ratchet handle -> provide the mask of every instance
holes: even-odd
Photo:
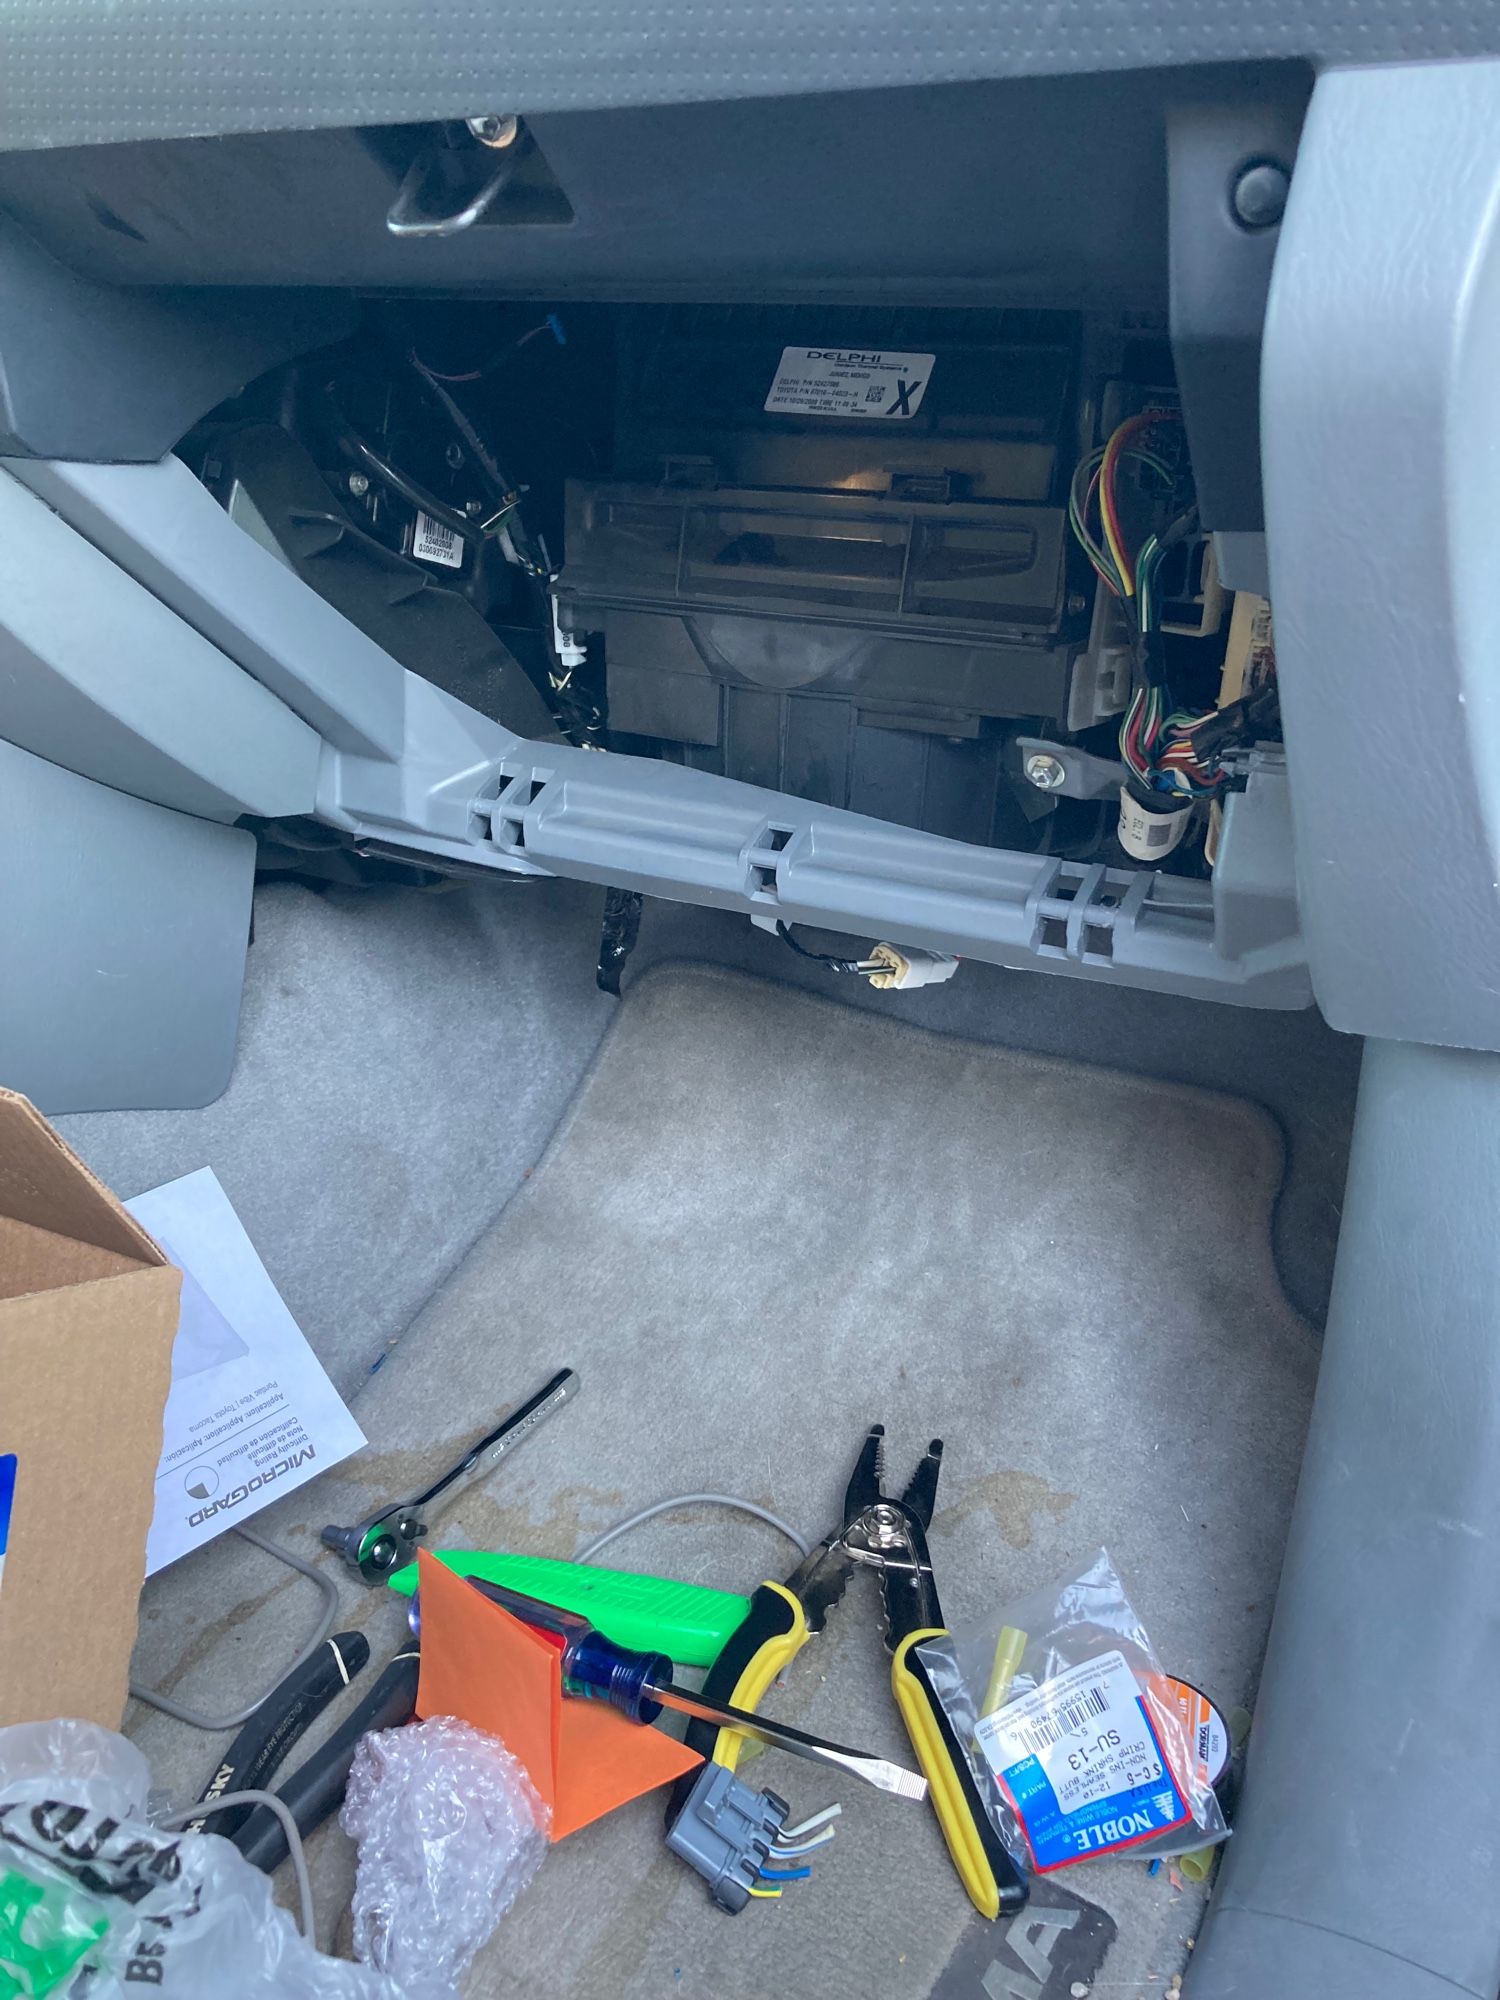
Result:
[[[703,1695],[753,1713],[770,1685],[811,1637],[801,1601],[780,1583],[764,1582],[753,1593],[747,1615],[727,1641],[704,1682]],[[687,1747],[731,1770],[736,1769],[746,1738],[739,1732],[696,1718],[689,1722],[684,1737]],[[699,1774],[695,1770],[675,1785],[667,1806],[667,1824],[675,1823]]]
[[[414,1560],[418,1543],[427,1532],[427,1512],[449,1505],[467,1487],[484,1476],[550,1414],[576,1395],[581,1381],[575,1370],[564,1368],[524,1404],[473,1445],[457,1463],[449,1467],[422,1493],[376,1512],[355,1525],[324,1525],[320,1536],[324,1545],[337,1552],[371,1585],[388,1581],[391,1575]]]
[[[965,1753],[935,1691],[927,1665],[914,1650],[920,1643],[949,1636],[939,1628],[912,1632],[898,1643],[892,1662],[892,1691],[929,1790],[952,1861],[975,1907],[988,1919],[1011,1916],[1026,1906],[1030,1888],[989,1819]]]
[[[581,1384],[578,1374],[566,1367],[484,1438],[477,1442],[459,1463],[452,1467],[410,1504],[414,1510],[430,1509],[440,1502],[446,1505],[470,1484],[486,1475],[499,1460],[523,1441],[537,1425],[577,1394]]]

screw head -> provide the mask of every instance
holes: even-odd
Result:
[[[368,492],[370,482],[368,476],[355,470],[348,475],[347,484],[350,494],[356,498],[361,498]]]
[[[464,502],[464,513],[471,518],[478,516],[483,510],[482,502],[477,498],[472,497]]]
[[[1236,221],[1247,230],[1263,230],[1277,225],[1282,219],[1289,193],[1290,177],[1286,168],[1276,161],[1258,160],[1244,164],[1236,174],[1231,193],[1231,206]]]
[[[445,448],[445,461],[448,467],[453,470],[461,469],[464,463],[464,453],[461,445],[451,440]]]
[[[514,143],[519,131],[519,118],[513,114],[484,114],[468,118],[465,122],[470,133],[480,144],[495,150],[502,150]]]
[[[1024,775],[1033,786],[1044,791],[1059,790],[1067,778],[1065,768],[1057,758],[1047,753],[1038,752],[1028,756],[1023,764]]]

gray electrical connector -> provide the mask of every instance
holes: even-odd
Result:
[[[724,1766],[709,1761],[700,1772],[683,1807],[667,1834],[667,1845],[704,1878],[716,1903],[733,1913],[742,1910],[787,1816],[788,1803],[771,1791],[753,1791]]]

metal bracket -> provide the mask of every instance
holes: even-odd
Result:
[[[526,149],[522,143],[524,129],[517,119],[497,122],[496,136],[474,134],[479,150],[461,149],[439,140],[423,148],[413,160],[385,220],[388,233],[398,237],[445,237],[459,234],[480,220],[514,177]]]
[[[1040,738],[1022,736],[1016,739],[1025,777],[1036,789],[1057,796],[1087,800],[1115,797],[1127,775],[1124,765],[1117,760],[1101,758],[1075,746]]]

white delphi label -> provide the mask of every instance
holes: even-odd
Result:
[[[917,414],[934,364],[934,355],[843,347],[786,347],[764,405],[766,411],[849,418],[905,419]]]
[[[448,567],[459,568],[463,562],[463,543],[457,532],[423,512],[417,511],[413,534],[412,553],[416,558]]]

